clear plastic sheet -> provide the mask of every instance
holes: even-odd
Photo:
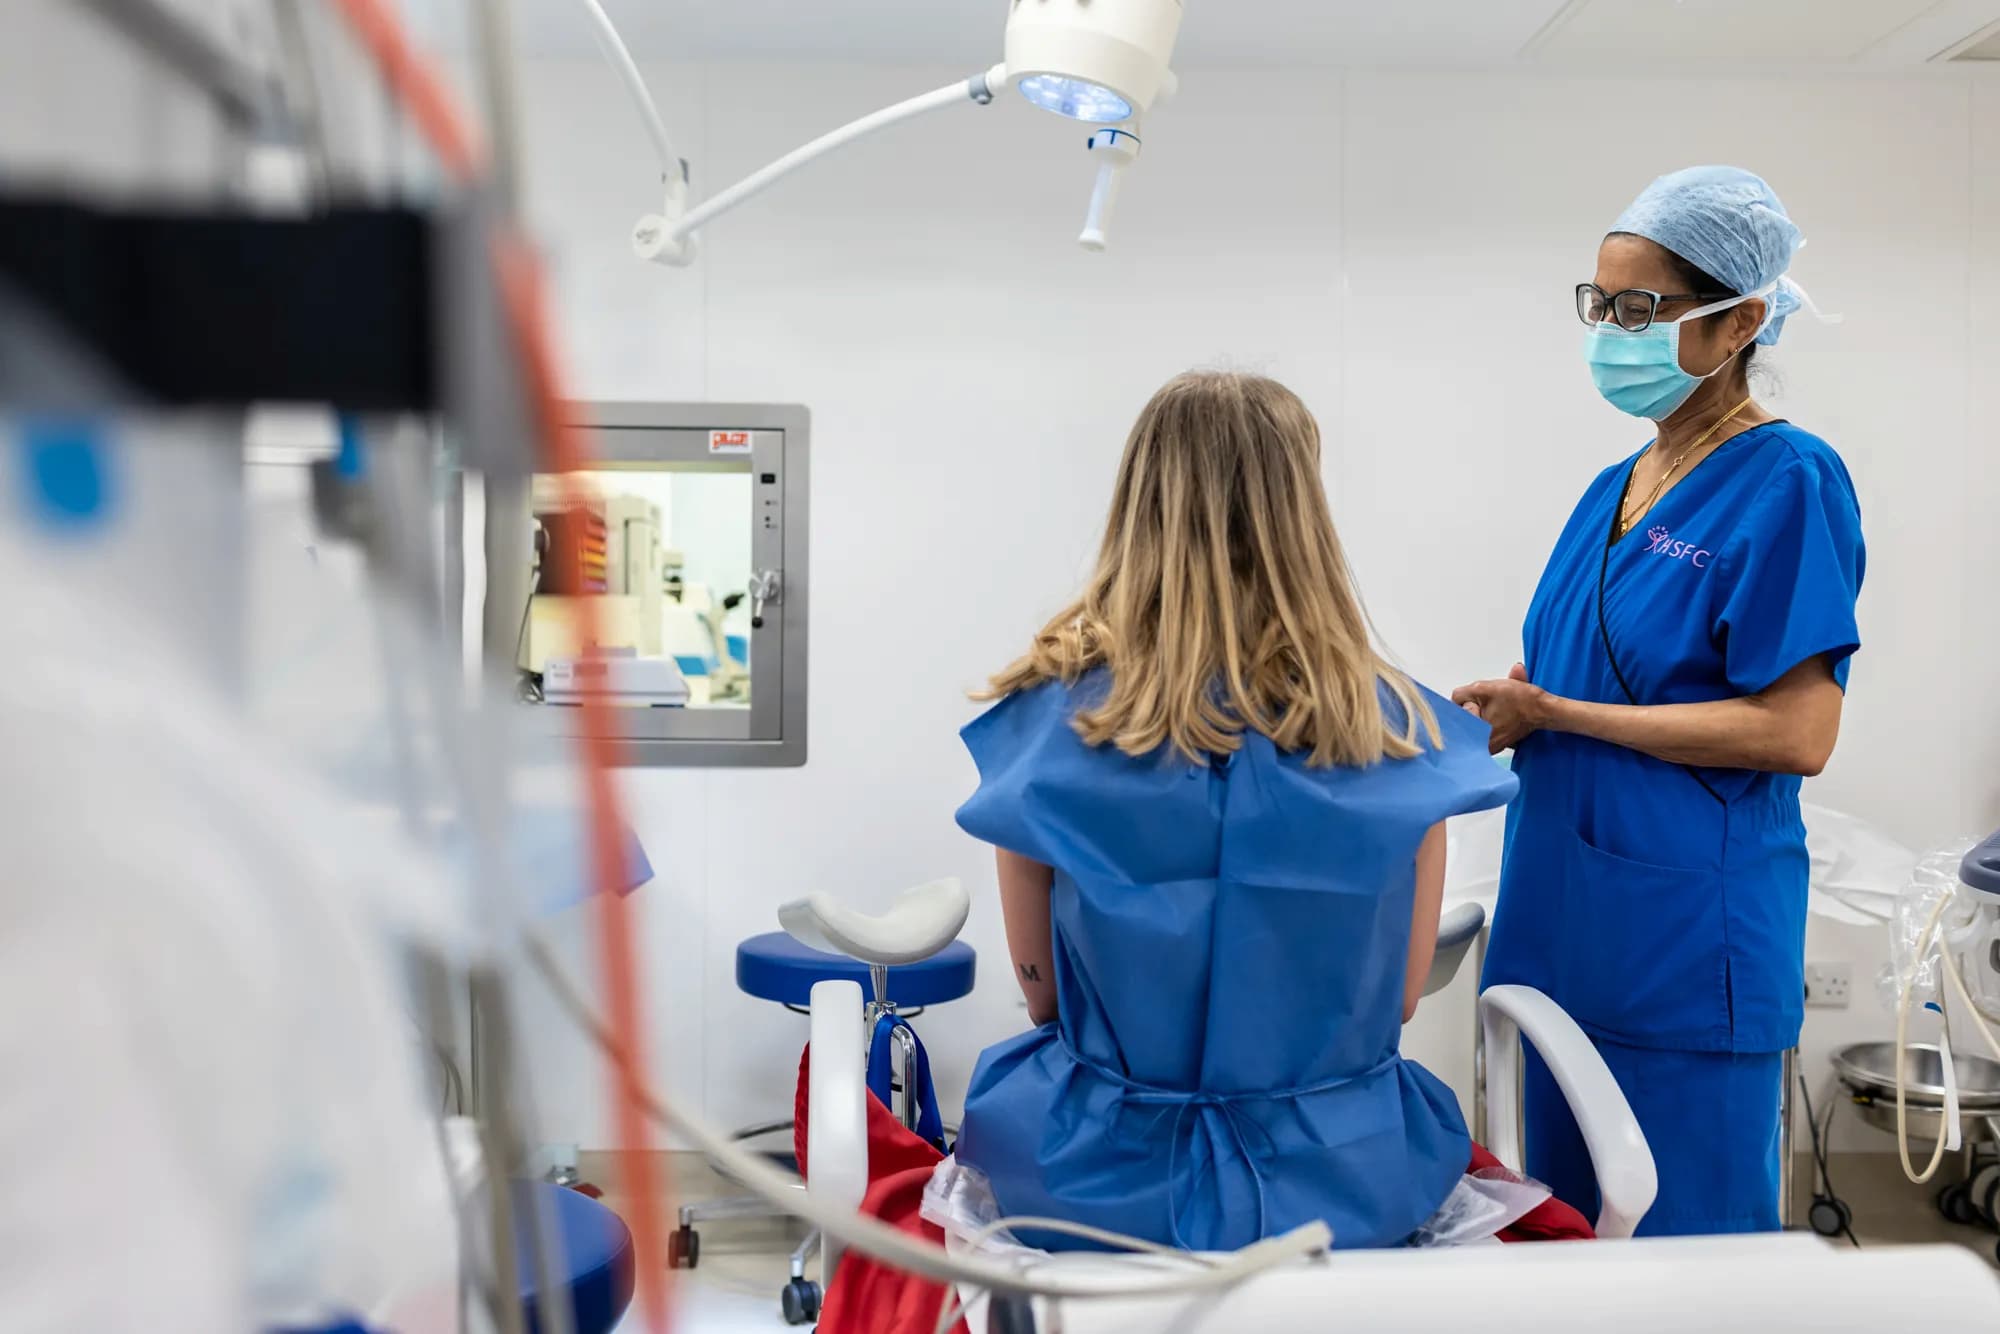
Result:
[[[1910,991],[1913,1010],[1937,1002],[1943,982],[1942,950],[1954,935],[1973,925],[1978,906],[1960,883],[1959,870],[1964,854],[1979,842],[1977,838],[1966,838],[1927,854],[1916,865],[1894,907],[1890,923],[1890,961],[1878,974],[1878,994],[1891,1014],[1900,1007],[1905,987]],[[1920,953],[1925,933],[1941,903],[1948,900],[1936,934]]]
[[[1548,1187],[1499,1166],[1464,1176],[1437,1212],[1417,1231],[1410,1244],[1422,1248],[1460,1246],[1488,1241],[1547,1201],[1552,1193]]]
[[[1410,1245],[1427,1248],[1459,1246],[1487,1242],[1549,1199],[1552,1192],[1545,1186],[1501,1167],[1464,1176],[1440,1208],[1412,1237]],[[1007,1231],[987,1232],[1001,1217],[989,1182],[979,1170],[948,1157],[934,1172],[923,1197],[922,1217],[944,1230],[949,1245],[956,1251],[970,1251],[1003,1261],[1021,1261],[1042,1255]]]
[[[10,651],[10,689],[0,699],[0,796],[9,810],[12,875],[0,945],[0,1053],[9,1070],[34,1072],[0,1092],[0,1118],[25,1152],[0,1197],[0,1232],[15,1240],[0,1263],[13,1329],[207,1331],[321,1323],[342,1310],[415,1334],[456,1329],[457,1234],[417,1029],[403,1005],[403,944],[426,937],[421,907],[442,894],[426,863],[369,834],[345,800],[249,728],[229,694],[159,633],[159,621],[86,560],[68,564],[0,525],[0,554],[11,574],[0,600],[10,624],[34,627]],[[191,583],[186,601],[220,593]]]
[[[1815,915],[1847,925],[1873,925],[1888,922],[1919,855],[1858,816],[1805,802],[1802,808],[1810,860],[1808,910]]]

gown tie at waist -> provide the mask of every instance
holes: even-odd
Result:
[[[1249,1173],[1256,1199],[1258,1240],[1270,1234],[1265,1189],[1250,1142],[1253,1133],[1268,1155],[1275,1147],[1265,1126],[1243,1109],[1247,1103],[1294,1101],[1368,1081],[1395,1067],[1402,1057],[1395,1052],[1367,1070],[1305,1085],[1274,1090],[1226,1092],[1169,1089],[1143,1083],[1077,1053],[1064,1042],[1075,1064],[1122,1090],[1126,1103],[1159,1107],[1159,1118],[1173,1117],[1168,1162],[1170,1237],[1176,1248],[1193,1250],[1183,1238],[1179,1217],[1202,1183],[1199,1174],[1191,1181],[1184,1200],[1180,1195],[1178,1167],[1183,1153],[1191,1153],[1195,1128],[1206,1127],[1212,1142],[1224,1137],[1233,1144]],[[1214,1170],[1219,1155],[1210,1151],[1210,1170]]]

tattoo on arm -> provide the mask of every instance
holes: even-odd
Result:
[[[1023,964],[1018,966],[1020,974],[1024,980],[1034,982],[1042,981],[1038,965],[1031,964]]]

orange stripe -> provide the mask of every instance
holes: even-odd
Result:
[[[586,690],[582,697],[584,778],[606,1013],[617,1050],[612,1076],[621,1175],[629,1198],[640,1310],[649,1328],[664,1334],[670,1323],[668,1280],[660,1225],[666,1201],[647,1154],[651,1129],[643,1105],[645,1046],[637,964],[632,941],[629,905],[622,892],[626,871],[622,822],[612,772],[621,760],[622,746],[611,735],[613,712],[601,690]],[[542,277],[530,248],[516,235],[503,232],[495,237],[493,262],[531,397],[530,407],[545,469],[563,477],[571,505],[588,499],[573,474],[588,462],[588,443],[565,421],[560,375],[550,335]],[[463,183],[474,183],[486,169],[485,151],[438,70],[413,47],[394,12],[380,0],[334,0],[343,16],[379,67],[387,84],[449,173]],[[597,642],[598,602],[588,597],[571,600],[582,643]]]

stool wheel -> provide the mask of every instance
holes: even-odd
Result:
[[[669,1267],[676,1269],[694,1269],[698,1266],[700,1251],[699,1233],[689,1225],[683,1225],[675,1232],[670,1234],[668,1240],[668,1253]]]
[[[1823,1237],[1831,1238],[1840,1236],[1851,1227],[1851,1214],[1847,1204],[1837,1199],[1826,1196],[1818,1196],[1811,1204],[1808,1214],[1808,1222],[1814,1232]]]
[[[2000,1222],[2000,1164],[1989,1163],[1980,1167],[1965,1187],[1965,1196],[1976,1221],[1990,1226]]]
[[[817,1319],[821,1309],[822,1293],[819,1283],[803,1279],[792,1279],[781,1292],[781,1305],[785,1321],[788,1325],[797,1326],[811,1323]]]
[[[1948,1185],[1938,1193],[1937,1206],[1940,1213],[1947,1221],[1961,1225],[1968,1225],[1977,1221],[1967,1189],[1962,1185]]]

